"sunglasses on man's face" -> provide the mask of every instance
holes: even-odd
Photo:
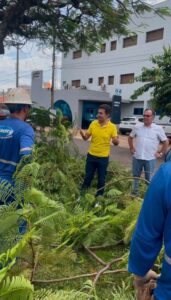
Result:
[[[143,115],[143,117],[152,117],[152,115]]]

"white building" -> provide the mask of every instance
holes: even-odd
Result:
[[[111,103],[111,99],[108,93],[104,92],[99,92],[91,90],[81,89],[63,89],[54,91],[54,109],[60,108],[65,118],[66,116],[70,121],[75,122],[75,126],[86,128],[92,120],[96,117],[98,106],[103,103]],[[33,102],[35,106],[39,107],[43,107],[49,109],[51,105],[51,92],[50,88],[44,88],[43,75],[43,71],[39,70],[32,72],[31,97]]]
[[[119,37],[115,36],[110,40],[105,42],[101,48],[101,52],[88,55],[84,52],[78,49],[69,52],[67,56],[63,56],[61,78],[63,89],[68,89],[84,88],[90,90],[101,91],[105,91],[109,93],[110,97],[114,94],[116,89],[121,89],[122,93],[122,102],[121,109],[122,117],[126,116],[139,115],[143,114],[143,109],[150,106],[150,94],[147,93],[140,97],[135,101],[131,101],[130,97],[134,90],[138,88],[141,84],[141,83],[134,82],[134,77],[140,74],[143,67],[151,67],[152,65],[149,59],[152,55],[162,54],[164,45],[167,48],[171,43],[171,17],[165,17],[163,18],[151,12],[144,15],[144,17],[135,18],[130,26],[130,30],[135,33],[134,38],[126,37]],[[171,8],[171,0],[168,0],[155,6],[166,6]]]

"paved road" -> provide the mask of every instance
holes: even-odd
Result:
[[[118,146],[111,146],[111,150],[110,159],[115,160],[121,163],[123,166],[131,168],[132,161],[132,157],[129,150],[127,141],[128,137],[126,136],[120,136],[120,145]],[[86,155],[89,147],[89,143],[88,141],[84,141],[79,137],[75,137],[74,140],[79,149],[79,150],[82,155]],[[156,167],[157,169],[162,162],[162,160],[158,160],[157,167]]]
[[[127,145],[126,145],[127,139],[125,136],[125,144],[123,142],[121,142],[121,146],[111,146],[111,150],[110,159],[118,161],[123,165],[127,167],[131,167],[131,155]],[[86,155],[87,151],[89,147],[89,143],[88,141],[84,141],[79,138],[74,138],[74,140],[78,147],[81,154]]]

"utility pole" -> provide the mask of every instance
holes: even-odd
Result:
[[[24,44],[17,41],[15,41],[17,42],[13,41],[7,44],[10,46],[16,47],[16,87],[19,87],[19,54],[20,46],[23,46]]]
[[[5,100],[5,95],[4,88],[2,92],[3,98],[3,103]]]
[[[55,45],[56,47],[55,39],[55,35],[53,35],[53,45],[52,43],[53,47],[52,60],[52,79],[51,94],[51,107],[53,110],[54,106],[54,91],[55,87],[56,69],[56,57],[55,52],[56,48]]]
[[[20,43],[17,43],[16,46],[17,53],[16,54],[16,88],[19,87],[19,49]]]

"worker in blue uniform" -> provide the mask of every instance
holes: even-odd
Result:
[[[171,300],[171,162],[167,162],[162,165],[154,176],[148,188],[140,213],[134,234],[132,239],[128,266],[128,270],[135,275],[135,282],[142,283],[146,281],[146,279],[157,278],[157,287],[154,290],[154,300]],[[163,259],[161,274],[158,278],[156,274],[151,270],[158,255],[162,247],[163,244],[165,253]]]
[[[13,178],[14,173],[18,164],[23,156],[32,154],[32,149],[34,142],[34,131],[30,125],[25,122],[28,116],[29,111],[32,104],[31,99],[27,91],[22,88],[16,88],[14,89],[10,89],[6,95],[3,103],[7,106],[10,112],[10,116],[4,120],[0,120],[0,182],[6,180],[9,184],[15,185]],[[7,204],[2,201],[0,203],[1,205],[8,204],[12,201],[12,196],[7,200]]]

